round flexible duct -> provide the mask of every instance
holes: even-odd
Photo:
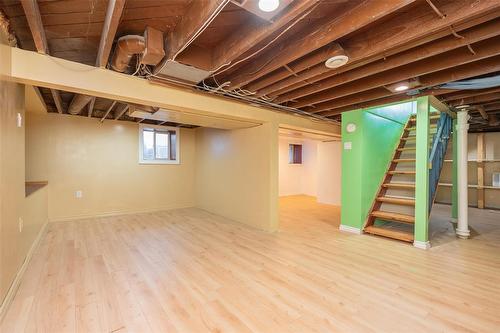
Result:
[[[79,114],[84,107],[91,101],[93,97],[92,96],[76,94],[73,98],[68,108],[68,113],[74,115],[75,115]]]
[[[125,72],[134,54],[140,54],[144,52],[146,47],[145,39],[143,36],[133,35],[128,35],[122,37],[118,39],[115,49],[111,64],[112,69],[119,72]]]

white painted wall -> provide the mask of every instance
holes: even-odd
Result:
[[[341,174],[340,170],[341,164],[341,155],[340,142],[323,142],[312,140],[300,139],[296,139],[285,137],[280,137],[279,144],[279,196],[298,195],[304,194],[317,197],[318,202],[335,205],[340,205],[340,200]],[[288,152],[290,144],[302,144],[303,148],[303,164],[288,164]]]

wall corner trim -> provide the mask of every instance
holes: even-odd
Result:
[[[420,241],[416,240],[413,242],[413,246],[419,249],[427,250],[431,248],[431,245],[429,241]]]
[[[41,228],[37,236],[33,242],[24,260],[8,290],[6,295],[3,301],[0,305],[0,322],[1,322],[16,294],[21,282],[23,276],[33,255],[37,249],[47,230],[48,224],[47,220]]]
[[[341,224],[340,223],[339,230],[342,231],[347,232],[360,235],[361,234],[363,233],[361,229],[360,228],[356,228],[354,227]]]

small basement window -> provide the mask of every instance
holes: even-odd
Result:
[[[179,128],[141,124],[139,127],[139,163],[144,164],[179,164]]]
[[[290,144],[289,147],[289,164],[302,164],[302,145],[298,144]]]

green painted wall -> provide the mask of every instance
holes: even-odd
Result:
[[[404,103],[342,113],[342,140],[343,144],[342,159],[342,197],[341,224],[357,228],[362,227],[392,156],[395,148],[399,141],[403,128],[409,117],[416,107],[416,102],[408,102]],[[346,125],[353,122],[357,128],[355,132],[347,133]],[[350,143],[351,149],[345,148]]]

